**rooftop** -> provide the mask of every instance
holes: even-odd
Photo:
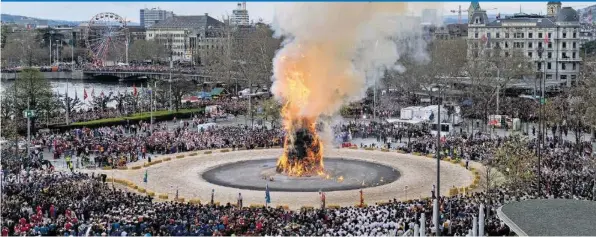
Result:
[[[168,29],[177,28],[203,29],[205,29],[210,26],[215,27],[219,27],[223,25],[223,23],[216,19],[205,14],[205,15],[180,16],[174,16],[153,25],[148,29],[159,29],[170,28]]]
[[[504,221],[517,235],[522,236],[593,236],[596,232],[596,202],[592,201],[587,201],[564,199],[544,199],[542,200],[528,200],[506,204],[500,208],[497,213],[500,219]]]

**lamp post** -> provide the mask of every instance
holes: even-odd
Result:
[[[52,37],[54,33],[55,35],[55,31],[51,30],[50,32],[49,39],[49,49],[50,61],[49,66],[53,65],[52,64]]]
[[[436,156],[437,168],[436,179],[437,183],[436,188],[436,197],[437,201],[440,196],[440,157],[441,143],[440,145],[441,139],[441,103],[442,105],[441,96],[441,86],[437,84],[437,94],[438,92],[437,101],[437,133]],[[438,209],[436,217],[435,215],[435,219],[436,227],[435,225],[437,235],[440,236],[440,229],[439,225],[440,221],[440,209]]]
[[[537,51],[539,55],[539,57],[543,59],[542,61],[543,63],[544,72],[541,78],[540,86],[541,94],[540,100],[539,103],[539,121],[538,142],[537,146],[538,160],[538,184],[537,188],[538,194],[539,196],[541,192],[541,159],[542,153],[541,155],[542,143],[543,139],[542,138],[543,134],[542,133],[543,122],[542,121],[544,94],[546,79],[546,61],[542,56],[544,49],[543,47],[539,47]]]

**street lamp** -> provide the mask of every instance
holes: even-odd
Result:
[[[53,30],[50,31],[49,40],[49,48],[50,62],[49,66],[53,65],[52,64],[52,37],[55,33],[55,31]]]
[[[540,86],[541,94],[539,108],[539,125],[538,140],[539,140],[537,144],[538,156],[538,195],[540,195],[541,191],[541,160],[542,152],[541,152],[543,140],[542,135],[543,137],[543,130],[542,132],[543,123],[542,119],[544,98],[544,94],[546,79],[546,59],[543,58],[542,55],[544,51],[544,47],[539,47],[537,50],[539,56],[542,60],[543,64],[544,72],[541,78]]]

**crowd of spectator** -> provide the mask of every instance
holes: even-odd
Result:
[[[55,169],[38,153],[28,159],[19,159],[6,147],[2,155],[2,235],[100,235],[104,236],[201,235],[209,236],[250,235],[286,236],[295,235],[339,236],[356,235],[392,236],[411,233],[423,213],[426,217],[426,234],[436,236],[432,215],[433,205],[430,199],[417,199],[406,201],[391,200],[387,203],[362,207],[344,207],[337,209],[286,210],[282,208],[242,208],[229,204],[217,205],[213,203],[196,204],[173,202],[156,202],[149,196],[128,192],[105,182],[105,177]],[[59,155],[83,157],[95,155],[96,164],[118,166],[140,159],[148,159],[152,155],[215,148],[247,149],[280,145],[285,133],[279,128],[252,128],[241,125],[218,127],[201,127],[206,121],[198,117],[191,120],[181,121],[173,127],[160,122],[151,126],[146,123],[90,129],[75,129],[65,133],[40,135],[32,139],[34,147],[51,150]],[[501,205],[514,201],[541,198],[557,198],[594,200],[596,191],[594,181],[596,166],[589,164],[591,151],[586,144],[576,144],[564,140],[548,138],[545,143],[541,167],[542,188],[538,190],[536,180],[524,185],[504,185],[480,192],[449,197],[440,196],[438,201],[442,215],[439,222],[440,235],[465,235],[472,226],[473,217],[478,215],[481,203],[487,207],[485,231],[488,235],[510,235],[512,231],[496,216],[496,211]],[[415,127],[401,128],[392,124],[351,122],[333,127],[335,134],[346,134],[350,137],[377,138],[378,142],[409,137],[403,149],[427,153],[433,152],[437,140],[425,131]],[[505,137],[495,138],[479,133],[472,136],[464,134],[444,138],[441,143],[445,155],[483,162],[499,159],[494,153],[507,141],[520,142],[518,137]],[[536,150],[536,140],[530,140],[523,149]],[[531,169],[537,172],[537,163]]]
[[[240,208],[229,204],[217,205],[206,203],[200,205],[174,202],[154,202],[150,197],[123,191],[103,182],[101,176],[53,171],[42,165],[27,171],[7,170],[3,178],[3,204],[2,217],[3,235],[84,235],[88,231],[90,235],[267,235],[323,235],[327,236],[364,235],[401,235],[413,229],[423,212],[427,216],[426,233],[436,235],[432,221],[432,201],[424,199],[406,201],[389,200],[386,204],[363,207],[345,207],[337,209],[319,209],[294,211],[281,208]],[[573,151],[571,144],[548,141],[543,166],[544,188],[538,193],[535,184],[516,189],[505,186],[489,191],[451,197],[439,197],[439,203],[442,213],[440,227],[441,235],[465,235],[472,226],[473,216],[478,215],[480,204],[487,205],[485,232],[490,235],[509,235],[511,230],[496,216],[497,207],[509,202],[537,198],[559,198],[592,199],[594,194],[593,182],[594,168],[581,165],[585,156]],[[508,137],[500,141],[479,136],[470,144],[462,143],[463,149],[483,143],[500,144]],[[114,130],[123,128],[114,128],[108,131],[87,131],[113,137]],[[225,136],[234,136],[238,132],[234,126]],[[447,143],[457,144],[458,138],[451,138]],[[486,154],[486,159],[494,159],[490,154]],[[212,133],[207,136],[223,136]]]

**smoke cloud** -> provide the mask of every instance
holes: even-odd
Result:
[[[285,103],[292,117],[301,117],[318,118],[322,116],[331,116],[337,112],[343,104],[361,99],[365,94],[366,89],[374,84],[375,80],[383,77],[386,70],[406,71],[399,63],[400,57],[406,53],[422,58],[426,55],[426,43],[422,38],[423,34],[419,17],[411,16],[428,8],[440,9],[440,3],[319,3],[284,3],[278,5],[272,26],[278,36],[284,37],[283,47],[278,51],[273,62],[274,70],[272,92],[276,98]]]

